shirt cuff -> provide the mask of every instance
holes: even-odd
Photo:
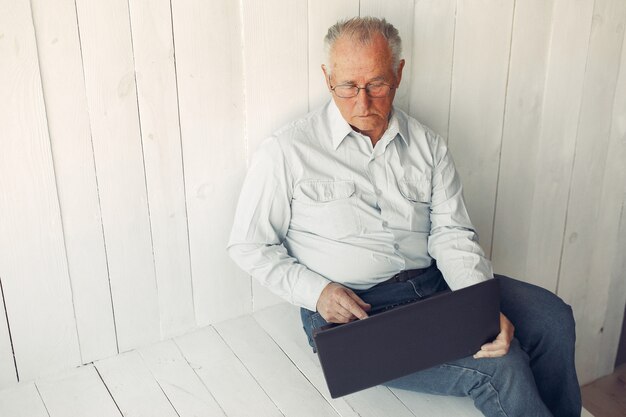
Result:
[[[314,312],[316,311],[317,302],[323,290],[331,281],[312,271],[307,269],[304,269],[301,274],[293,289],[292,302],[294,304]]]

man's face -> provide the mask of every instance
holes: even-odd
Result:
[[[339,38],[335,43],[330,56],[330,69],[322,66],[329,89],[339,85],[355,85],[359,87],[382,82],[397,87],[400,82],[404,60],[400,62],[397,72],[394,72],[392,56],[386,40],[380,33],[372,41],[369,45],[362,45],[347,38]],[[333,93],[333,98],[343,117],[353,128],[371,137],[376,135],[378,140],[386,128],[395,93],[394,87],[386,97],[374,98],[368,96],[364,90],[360,90],[357,96],[352,98],[342,98]]]

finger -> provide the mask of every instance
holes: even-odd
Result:
[[[480,350],[493,351],[503,349],[507,349],[509,345],[506,341],[502,340],[496,340],[496,341],[482,345]]]
[[[346,296],[341,298],[339,302],[340,302],[341,306],[348,310],[351,314],[360,319],[364,319],[368,317],[367,313],[360,307],[358,303],[347,294]]]
[[[338,323],[347,323],[355,319],[357,318],[349,311],[342,306],[338,304],[337,303],[334,313],[336,319]]]
[[[334,303],[331,307],[329,311],[329,318],[327,321],[334,323],[346,323],[357,318],[351,314],[349,310],[346,309],[338,303]]]
[[[494,358],[501,357],[507,354],[508,352],[507,350],[501,349],[502,350],[492,351],[486,351],[482,350],[473,355],[474,359],[487,358]]]
[[[509,351],[510,345],[507,343],[499,341],[495,341],[497,342],[490,343],[482,346],[480,351],[475,354],[473,358],[490,357],[497,357],[504,356]]]
[[[355,293],[353,291],[349,291],[348,294],[363,310],[368,311],[371,309],[371,305],[367,303],[362,299]]]

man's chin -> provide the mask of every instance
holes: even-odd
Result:
[[[352,118],[350,123],[352,127],[361,132],[375,130],[379,128],[385,124],[385,122],[379,118],[375,116],[364,116],[362,117],[358,116]]]

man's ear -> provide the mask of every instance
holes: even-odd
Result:
[[[330,82],[330,75],[328,71],[327,72],[327,68],[324,63],[323,65],[322,63],[321,68],[322,70],[324,75],[325,81],[330,92],[331,87]]]
[[[396,75],[397,79],[396,88],[400,85],[400,82],[402,78],[402,72],[405,64],[405,60],[403,59],[402,58],[399,62],[398,69]]]

